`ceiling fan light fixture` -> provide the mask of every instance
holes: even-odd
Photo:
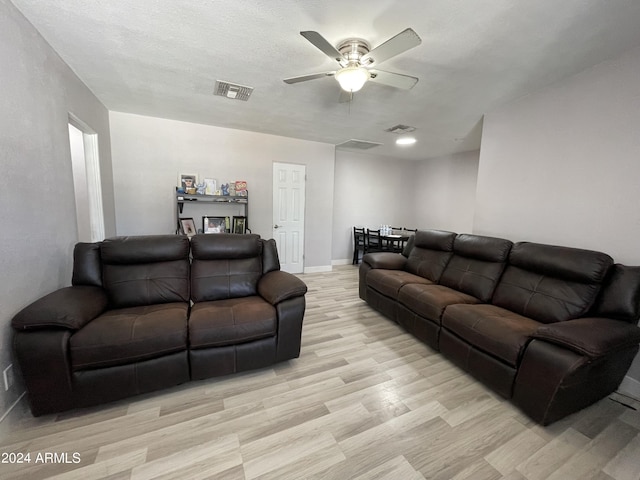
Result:
[[[396,140],[396,144],[399,145],[411,145],[416,143],[416,139],[415,137],[405,136],[406,137],[401,137]]]
[[[359,91],[370,78],[370,73],[366,68],[358,66],[348,66],[336,71],[335,77],[343,90],[351,93]]]

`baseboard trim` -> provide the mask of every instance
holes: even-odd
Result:
[[[622,394],[630,397],[640,401],[640,381],[639,381],[628,376],[625,376],[619,387],[617,391]]]
[[[337,260],[332,260],[332,264],[333,266],[342,265],[349,265],[353,262],[352,261],[351,259],[335,259]]]
[[[316,273],[331,272],[332,270],[332,266],[330,265],[326,266],[305,267],[304,269],[304,273]]]

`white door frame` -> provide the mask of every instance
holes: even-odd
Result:
[[[98,135],[86,124],[70,113],[68,119],[70,135],[70,145],[76,203],[79,241],[101,242],[105,237],[104,214],[102,198],[98,140]],[[82,147],[73,144],[79,139],[74,140],[74,129],[82,133]],[[86,211],[85,203],[88,207],[88,226]]]

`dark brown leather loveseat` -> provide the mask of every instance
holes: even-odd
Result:
[[[359,294],[362,299],[503,396],[510,399],[535,421],[546,425],[589,405],[611,393],[618,387],[638,351],[640,328],[636,327],[640,313],[640,268],[614,264],[611,257],[603,253],[573,248],[524,242],[514,243],[506,239],[433,230],[418,231],[402,254],[384,252],[365,254],[359,273]]]
[[[80,243],[75,246],[72,286],[55,291],[26,307],[13,318],[15,354],[24,378],[32,414],[39,415],[102,403],[179,384],[192,379],[201,379],[265,366],[299,356],[306,286],[298,277],[281,271],[274,240],[262,240],[256,235],[196,235],[192,240],[178,235],[119,237],[96,243]]]

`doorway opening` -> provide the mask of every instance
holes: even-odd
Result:
[[[76,209],[76,215],[78,234],[78,241],[85,242],[96,242],[104,240],[105,234],[103,205],[102,198],[98,144],[98,135],[85,124],[74,116],[70,115],[68,124]]]

